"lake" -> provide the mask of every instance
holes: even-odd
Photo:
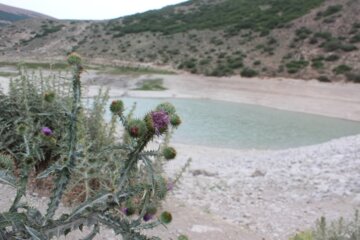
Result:
[[[148,112],[155,108],[160,103],[166,101],[170,102],[176,106],[178,114],[181,116],[183,123],[173,136],[172,141],[179,143],[200,145],[240,149],[282,149],[317,144],[341,137],[358,134],[360,133],[360,122],[351,121],[332,118],[309,114],[286,111],[253,105],[211,100],[185,99],[155,99],[133,98],[122,98],[127,109],[124,113],[127,113],[134,102],[137,102],[135,116],[141,118]],[[110,118],[110,113],[108,112],[108,118]]]

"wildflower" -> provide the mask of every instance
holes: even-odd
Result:
[[[50,136],[53,135],[53,131],[49,128],[47,127],[43,127],[41,130],[42,134],[46,136]]]
[[[145,117],[145,121],[149,130],[155,132],[156,135],[159,135],[165,132],[167,129],[169,122],[170,122],[168,114],[165,111],[161,110],[160,111],[156,111],[152,112]]]
[[[170,103],[169,102],[166,102],[159,104],[156,108],[157,111],[163,111],[167,113],[168,115],[175,114],[176,110],[174,106]]]
[[[143,220],[146,222],[152,219],[153,219],[154,215],[152,214],[147,213],[143,216]]]
[[[170,181],[169,181],[166,186],[167,190],[168,191],[172,191],[174,188],[174,182]]]

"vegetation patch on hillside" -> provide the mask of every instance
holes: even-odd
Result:
[[[297,0],[256,0],[252,1],[244,0],[229,0],[216,4],[204,4],[198,3],[197,11],[187,12],[177,11],[173,6],[167,7],[160,10],[149,11],[145,13],[132,15],[124,18],[123,21],[124,25],[119,25],[116,20],[109,22],[108,28],[122,34],[143,32],[147,31],[156,32],[161,32],[167,34],[181,32],[185,32],[192,29],[217,29],[225,26],[230,34],[236,34],[243,29],[251,29],[261,32],[265,35],[272,29],[283,27],[287,23],[307,13],[312,9],[320,5],[325,0],[303,0],[300,5]],[[185,6],[193,2],[186,2],[176,6]]]

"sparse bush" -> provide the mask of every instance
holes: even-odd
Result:
[[[309,29],[305,27],[300,27],[302,28],[297,29],[295,33],[298,39],[303,40],[309,37],[312,33],[313,32]]]
[[[341,50],[345,51],[346,52],[354,51],[358,49],[355,45],[348,44],[344,44],[341,46]]]
[[[232,69],[237,69],[243,67],[243,58],[240,56],[236,56],[234,57],[228,57],[227,60],[227,66]]]
[[[337,50],[342,49],[342,45],[340,41],[336,39],[332,39],[332,40],[325,42],[323,46],[324,50],[328,52],[332,52]]]
[[[254,61],[253,65],[256,66],[257,66],[261,65],[261,61],[259,60],[255,60],[257,61]]]
[[[321,82],[331,82],[331,80],[326,76],[322,75],[318,77],[317,80]]]
[[[313,61],[311,65],[312,68],[316,69],[320,69],[324,67],[324,63],[322,61],[318,60],[314,61]]]
[[[350,221],[346,221],[342,218],[336,221],[331,222],[329,225],[325,218],[326,217],[321,217],[316,223],[316,225],[314,229],[297,234],[293,237],[288,240],[360,240],[360,224],[359,213],[360,212],[356,211],[354,219]]]
[[[296,73],[300,70],[303,69],[309,65],[309,62],[304,60],[299,60],[297,61],[292,61],[286,64],[287,69],[290,74]]]
[[[326,17],[330,16],[339,12],[343,9],[343,6],[339,4],[335,5],[328,6],[325,10],[326,11],[321,12],[321,11],[317,13],[317,18]]]
[[[315,33],[313,37],[316,38],[320,38],[325,40],[329,40],[328,41],[332,39],[332,34],[329,32],[318,32],[316,33]]]
[[[360,41],[360,33],[357,34],[351,37],[350,42],[351,43],[359,43]]]
[[[336,61],[340,59],[341,58],[337,55],[333,54],[330,55],[325,58],[325,61],[331,61],[329,62],[333,61]]]
[[[359,72],[354,72],[346,73],[346,76],[347,80],[355,83],[360,83],[360,72],[358,71]]]
[[[255,70],[248,67],[246,67],[241,71],[240,75],[243,77],[250,77],[248,78],[254,77],[258,75],[258,72]]]
[[[340,65],[334,68],[333,71],[336,75],[343,74],[344,74],[352,70],[352,68],[350,66],[343,64],[341,65]]]
[[[234,72],[232,71],[234,70],[229,67],[225,65],[221,64],[220,64],[216,66],[216,68],[211,71],[208,75],[211,76],[217,76],[219,77],[224,76],[228,76],[233,74]]]

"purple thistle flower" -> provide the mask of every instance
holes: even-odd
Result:
[[[174,185],[175,185],[173,181],[170,181],[168,182],[166,188],[167,186],[167,191],[172,191],[174,189]]]
[[[146,222],[154,218],[152,217],[155,215],[147,213],[143,216],[143,220]]]
[[[50,136],[54,133],[53,132],[50,128],[47,127],[43,127],[41,130],[42,134],[46,136]]]
[[[166,129],[170,121],[168,114],[164,111],[163,110],[159,111],[151,112],[151,117],[153,121],[153,125],[155,129],[155,133],[158,135],[160,135],[160,133]]]

